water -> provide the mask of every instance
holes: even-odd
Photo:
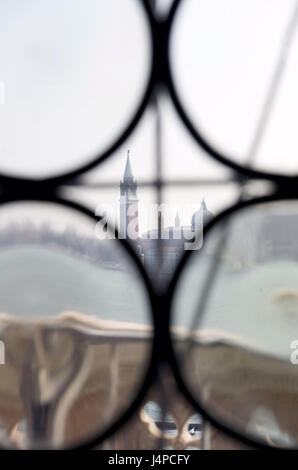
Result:
[[[58,250],[36,245],[19,245],[8,248],[0,252],[0,312],[24,317],[45,316],[52,316],[69,310],[95,316],[106,320],[125,321],[146,324],[151,324],[150,315],[145,291],[141,280],[132,270],[128,264],[126,270],[109,269],[100,265],[96,265]]]

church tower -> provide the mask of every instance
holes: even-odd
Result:
[[[119,232],[120,238],[127,238],[136,240],[138,237],[138,210],[137,187],[137,183],[133,175],[130,160],[130,152],[128,149],[126,164],[124,173],[123,178],[120,182],[120,223]]]

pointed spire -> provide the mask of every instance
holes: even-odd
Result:
[[[130,160],[130,150],[128,150],[127,154],[127,158],[126,163],[124,175],[124,180],[133,180],[134,177],[133,176]]]
[[[203,210],[207,210],[206,202],[205,201],[204,196],[201,203],[201,207]]]
[[[158,239],[160,239],[162,238],[162,234],[164,227],[164,222],[163,215],[161,210],[158,210]]]

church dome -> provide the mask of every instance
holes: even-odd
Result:
[[[192,216],[191,223],[192,231],[195,231],[195,229],[199,229],[201,226],[205,226],[210,220],[213,216],[212,212],[209,211],[206,204],[206,203],[203,197],[200,209],[193,214]]]

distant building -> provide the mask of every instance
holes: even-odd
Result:
[[[200,233],[200,237],[203,238],[203,226],[214,216],[208,209],[204,198],[201,203],[200,209],[193,214],[189,225],[185,226],[181,225],[180,217],[177,211],[173,226],[164,227],[163,218],[161,214],[159,214],[157,229],[150,230],[142,234],[140,238],[138,234],[138,209],[137,184],[132,171],[129,153],[128,151],[127,159],[123,178],[120,183],[120,232],[124,238],[134,239],[138,246],[138,250],[146,268],[152,273],[158,272],[159,276],[167,278],[173,273],[185,249],[185,243],[190,243],[194,238],[196,231]],[[128,233],[128,225],[131,221],[136,229],[132,233]]]

